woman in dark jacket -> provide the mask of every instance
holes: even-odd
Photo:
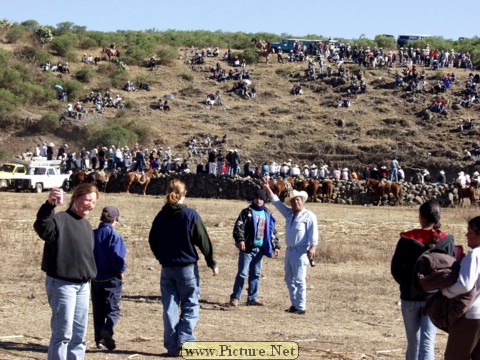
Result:
[[[195,341],[193,332],[198,320],[200,307],[199,302],[200,290],[199,285],[200,281],[197,263],[199,258],[196,248],[200,250],[204,256],[208,266],[212,269],[213,275],[218,275],[218,268],[214,258],[212,244],[203,221],[197,212],[183,204],[186,196],[185,184],[181,181],[177,179],[170,181],[167,191],[165,204],[154,220],[149,235],[150,248],[162,267],[160,277],[161,298],[163,307],[164,345],[168,352],[166,356],[179,356],[182,344],[187,341]]]
[[[400,286],[400,298],[408,345],[406,355],[406,360],[427,359],[434,359],[435,338],[437,330],[427,315],[423,315],[422,311],[426,301],[431,294],[422,291],[418,284],[415,272],[415,265],[419,257],[428,250],[434,249],[453,256],[454,240],[452,236],[440,231],[440,204],[435,200],[430,200],[421,205],[419,211],[419,221],[421,228],[408,231],[401,233],[391,264],[391,274]]]

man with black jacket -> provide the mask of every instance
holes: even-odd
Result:
[[[241,297],[246,277],[248,276],[248,292],[247,305],[261,306],[265,304],[258,299],[258,294],[263,256],[272,257],[273,253],[277,257],[280,246],[276,237],[275,220],[272,214],[265,206],[267,198],[264,190],[258,189],[255,193],[252,203],[246,208],[242,210],[234,225],[233,235],[236,247],[239,249],[238,270],[230,299],[230,305],[236,307]]]

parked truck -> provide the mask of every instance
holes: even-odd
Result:
[[[21,163],[17,163],[13,161],[12,162],[4,163],[0,168],[0,189],[5,190],[11,187],[11,183],[13,178],[24,176],[27,172],[27,165]]]
[[[35,192],[40,193],[44,190],[49,190],[55,188],[62,188],[67,192],[70,188],[70,181],[69,183],[70,174],[62,174],[60,166],[61,161],[52,160],[54,161],[38,161],[24,162],[27,167],[27,171],[23,176],[15,177],[11,180],[11,185],[16,191],[27,190],[35,191]]]

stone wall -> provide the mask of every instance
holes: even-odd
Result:
[[[185,182],[189,197],[200,198],[210,198],[244,200],[250,201],[255,191],[260,185],[260,180],[256,179],[239,177],[187,174],[160,174],[158,178],[152,178],[147,190],[147,195],[164,196],[170,179],[178,178]],[[460,202],[457,189],[450,184],[435,185],[431,184],[413,184],[409,182],[403,182],[402,189],[401,204],[409,206],[419,204],[433,198],[437,199],[445,207],[456,205]],[[365,181],[350,181],[334,180],[334,191],[332,203],[348,205],[377,205],[380,201],[380,205],[394,205],[395,199],[391,196],[385,195],[381,200],[375,193],[365,188]],[[125,188],[124,177],[110,180],[106,188],[106,192],[123,192]],[[142,186],[137,183],[133,183],[129,192],[142,194]]]

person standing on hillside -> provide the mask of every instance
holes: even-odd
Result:
[[[398,182],[398,173],[399,163],[396,157],[391,162],[390,176],[389,180],[392,181]]]
[[[177,178],[169,182],[164,206],[154,219],[149,235],[149,242],[151,250],[162,266],[160,279],[161,297],[163,306],[164,346],[167,350],[166,356],[172,357],[179,356],[182,344],[187,341],[196,341],[193,332],[199,317],[199,311],[200,281],[197,263],[199,258],[195,247],[198,247],[203,254],[209,268],[211,268],[214,276],[218,275],[218,268],[214,256],[212,244],[203,221],[198,213],[184,204],[187,191],[184,183]]]
[[[423,313],[424,306],[431,293],[427,293],[420,289],[415,271],[415,265],[422,254],[429,250],[440,251],[449,255],[453,255],[454,247],[454,240],[452,236],[440,231],[440,222],[441,216],[439,203],[435,200],[430,200],[420,205],[418,217],[421,228],[408,231],[401,233],[391,263],[391,274],[400,287],[401,308],[406,332],[407,341],[406,360],[424,359],[433,360],[435,356],[434,352],[437,329],[428,316]]]
[[[262,186],[272,203],[277,209],[286,219],[285,232],[285,239],[287,247],[285,258],[285,280],[289,292],[291,305],[285,312],[303,315],[306,313],[306,300],[307,290],[306,286],[307,266],[309,262],[313,267],[314,263],[314,259],[319,238],[318,228],[316,215],[312,212],[306,209],[304,205],[308,198],[308,194],[304,191],[293,190],[291,195],[286,198],[283,203],[273,192],[268,185],[268,181],[264,180]]]
[[[52,310],[51,321],[51,336],[48,351],[48,360],[54,360],[81,359],[85,358],[90,289],[90,280],[96,276],[97,271],[94,255],[94,237],[92,227],[86,218],[94,208],[99,196],[99,190],[93,185],[86,182],[76,187],[71,197],[68,210],[60,212],[55,211],[57,205],[64,195],[61,189],[54,189],[49,193],[47,201],[40,207],[33,227],[40,238],[45,241],[41,268],[46,274],[45,285],[49,304]]]
[[[232,154],[231,159],[231,175],[234,176],[238,174],[240,162],[240,157],[237,149],[235,149]]]
[[[275,218],[265,206],[267,199],[265,191],[261,189],[257,189],[253,197],[252,203],[246,208],[242,210],[235,223],[233,233],[235,244],[239,251],[238,264],[238,269],[230,299],[230,305],[236,307],[241,297],[245,281],[248,275],[248,292],[247,305],[261,306],[265,305],[258,297],[263,256],[272,257],[273,253],[277,257],[280,246],[275,236],[276,231],[275,226]]]
[[[54,154],[54,144],[50,142],[46,150],[46,154],[47,160],[53,160]]]
[[[116,207],[112,206],[107,206],[103,208],[98,228],[94,230],[95,245],[94,249],[94,253],[97,270],[97,275],[92,281],[92,288],[91,292],[94,324],[94,336],[96,345],[98,349],[104,349],[113,350],[117,347],[113,338],[114,332],[114,328],[120,316],[120,304],[122,293],[122,288],[123,274],[126,268],[125,255],[126,257],[126,248],[122,237],[114,228],[119,221],[120,213]]]

